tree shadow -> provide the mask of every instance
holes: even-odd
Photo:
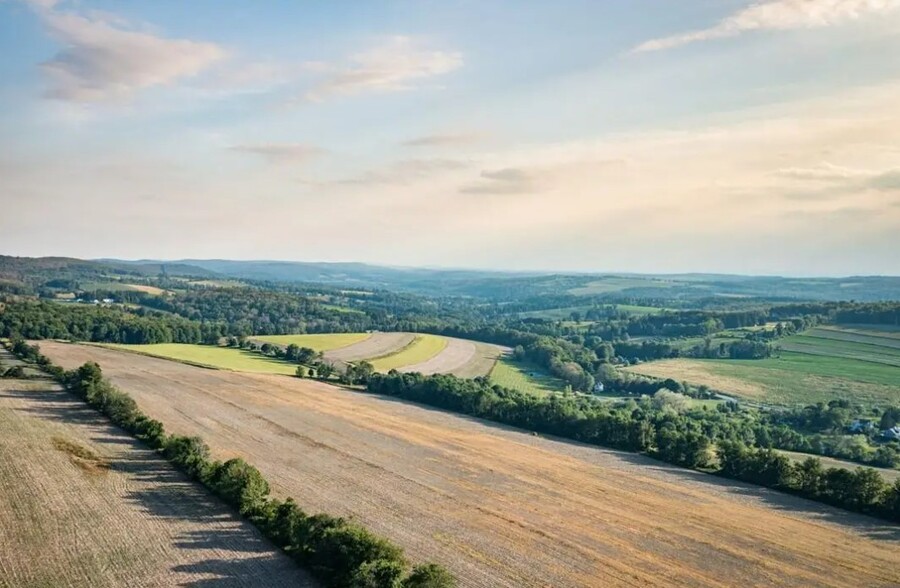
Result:
[[[261,567],[272,565],[277,567],[278,563],[273,557],[261,556],[247,560],[245,565],[237,565],[243,563],[224,559],[209,559],[194,563],[174,566],[172,570],[176,572],[199,575],[212,575],[216,577],[198,579],[179,583],[179,585],[194,588],[237,588],[262,586],[259,571]],[[306,573],[301,573],[292,578],[290,585],[299,588],[316,588],[320,586],[313,578]]]
[[[113,446],[109,460],[110,468],[127,479],[126,488],[122,498],[155,519],[177,520],[200,525],[199,529],[176,533],[171,539],[173,548],[183,550],[216,550],[252,555],[225,559],[212,559],[196,563],[174,566],[172,570],[218,576],[213,578],[189,582],[187,586],[258,586],[266,576],[297,579],[291,585],[316,586],[305,572],[264,538],[259,531],[204,487],[176,469],[154,450],[135,439],[67,391],[60,389],[33,390],[20,388],[0,391],[0,398],[13,398],[28,401],[29,406],[17,409],[36,418],[59,422],[80,429],[91,442]]]

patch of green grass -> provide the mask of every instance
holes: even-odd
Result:
[[[429,334],[419,334],[413,343],[395,353],[370,361],[376,370],[382,372],[417,364],[426,361],[439,354],[448,344],[447,338]]]
[[[260,354],[240,349],[202,345],[182,344],[170,344],[131,345],[115,344],[102,344],[106,347],[158,357],[218,369],[244,372],[295,375],[297,366],[289,362],[264,356]]]
[[[842,398],[882,405],[895,404],[900,396],[900,367],[849,358],[817,355],[793,352],[782,352],[780,356],[761,360],[696,360],[713,374],[739,379],[760,385],[765,392],[764,400],[780,403],[810,403]]]
[[[489,375],[490,382],[497,385],[540,396],[555,392],[562,392],[566,385],[564,381],[545,373],[539,368],[524,362],[517,362],[507,358],[501,358],[495,364]]]
[[[292,344],[322,352],[345,347],[363,341],[372,335],[368,333],[331,333],[327,334],[278,335],[266,335],[253,337],[253,339],[278,345],[282,345],[286,346]]]
[[[851,359],[900,367],[900,348],[850,341],[822,337],[811,334],[805,334],[786,338],[780,342],[779,346],[786,351],[818,356]]]

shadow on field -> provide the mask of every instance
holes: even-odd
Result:
[[[385,402],[421,408],[429,411],[440,412],[455,418],[512,434],[518,442],[552,450],[554,445],[574,446],[614,456],[624,462],[645,469],[659,472],[688,481],[696,485],[712,486],[741,500],[750,499],[772,509],[803,514],[806,518],[842,526],[865,537],[876,540],[900,541],[900,526],[884,520],[841,509],[819,502],[775,490],[668,464],[645,455],[603,447],[545,434],[536,434],[516,427],[394,397],[366,392],[347,387],[342,387],[345,391],[364,395]]]
[[[266,566],[288,568],[291,575],[296,575],[301,586],[316,586],[288,558],[284,557],[253,527],[203,487],[173,467],[154,451],[131,437],[71,394],[57,387],[53,389],[35,390],[21,389],[0,391],[0,398],[8,397],[28,400],[31,407],[23,410],[34,417],[77,426],[94,443],[111,445],[114,454],[110,459],[110,467],[128,479],[122,498],[155,518],[180,520],[194,523],[203,527],[173,536],[172,545],[176,549],[199,550],[222,550],[227,552],[259,554],[259,556],[222,560],[215,559],[173,567],[172,570],[221,576],[185,584],[191,586],[259,586],[260,574],[266,575]]]
[[[266,566],[277,566],[279,562],[273,557],[262,556],[248,561],[250,566],[238,566],[234,561],[222,559],[211,559],[191,564],[175,565],[172,570],[180,573],[200,575],[213,575],[217,577],[182,582],[178,585],[194,588],[237,588],[261,586],[258,570]],[[300,588],[315,588],[319,586],[313,579],[306,574],[299,571],[291,585]]]

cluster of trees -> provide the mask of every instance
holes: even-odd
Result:
[[[737,446],[748,459],[767,449],[754,449],[759,431],[767,426],[725,406],[716,411],[686,409],[683,397],[675,392],[664,393],[658,398],[620,403],[603,402],[587,396],[554,396],[540,397],[492,385],[484,378],[466,380],[447,375],[402,374],[393,371],[386,375],[375,374],[369,379],[368,390],[487,419],[522,428],[588,443],[647,453],[667,462],[686,467],[711,469],[727,476],[738,477],[735,472],[753,472],[753,467],[724,468]],[[863,505],[854,498],[839,500],[834,492],[827,494],[806,493],[799,487],[765,483],[765,478],[742,473],[740,479],[779,488],[783,487],[817,500],[826,497],[829,502],[839,506],[900,520],[900,483],[890,487],[882,482],[878,496]],[[872,469],[860,481],[880,476]]]
[[[208,446],[198,437],[166,435],[163,424],[144,415],[130,396],[116,388],[103,377],[100,367],[95,363],[88,363],[68,372],[50,364],[35,345],[16,348],[29,358],[40,358],[45,367],[71,391],[109,418],[114,423],[162,453],[172,463],[193,479],[204,485],[261,529],[269,539],[289,554],[326,586],[338,588],[453,588],[456,580],[443,568],[434,564],[423,564],[410,570],[401,548],[349,520],[324,514],[308,515],[291,499],[284,501],[271,498],[269,484],[258,470],[240,458],[221,462],[211,460]]]
[[[900,521],[900,479],[892,485],[887,484],[879,473],[873,469],[860,467],[854,470],[839,468],[824,469],[819,459],[811,457],[801,462],[793,463],[785,456],[770,449],[758,449],[731,442],[719,443],[717,451],[720,463],[720,473],[724,476],[785,491],[854,511],[883,516],[890,519]]]
[[[218,323],[200,323],[177,316],[160,313],[133,313],[118,307],[66,304],[52,302],[21,300],[7,303],[0,316],[0,336],[34,339],[62,339],[101,342],[138,344],[161,343],[215,343],[226,331],[225,325]]]

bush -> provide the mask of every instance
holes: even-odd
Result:
[[[402,588],[455,588],[457,585],[455,578],[444,568],[435,564],[426,564],[415,567],[410,575],[402,584]]]
[[[212,471],[209,477],[209,487],[227,503],[237,508],[241,514],[252,517],[262,514],[265,508],[270,489],[268,484],[259,471],[238,457],[224,463],[211,466]]]

